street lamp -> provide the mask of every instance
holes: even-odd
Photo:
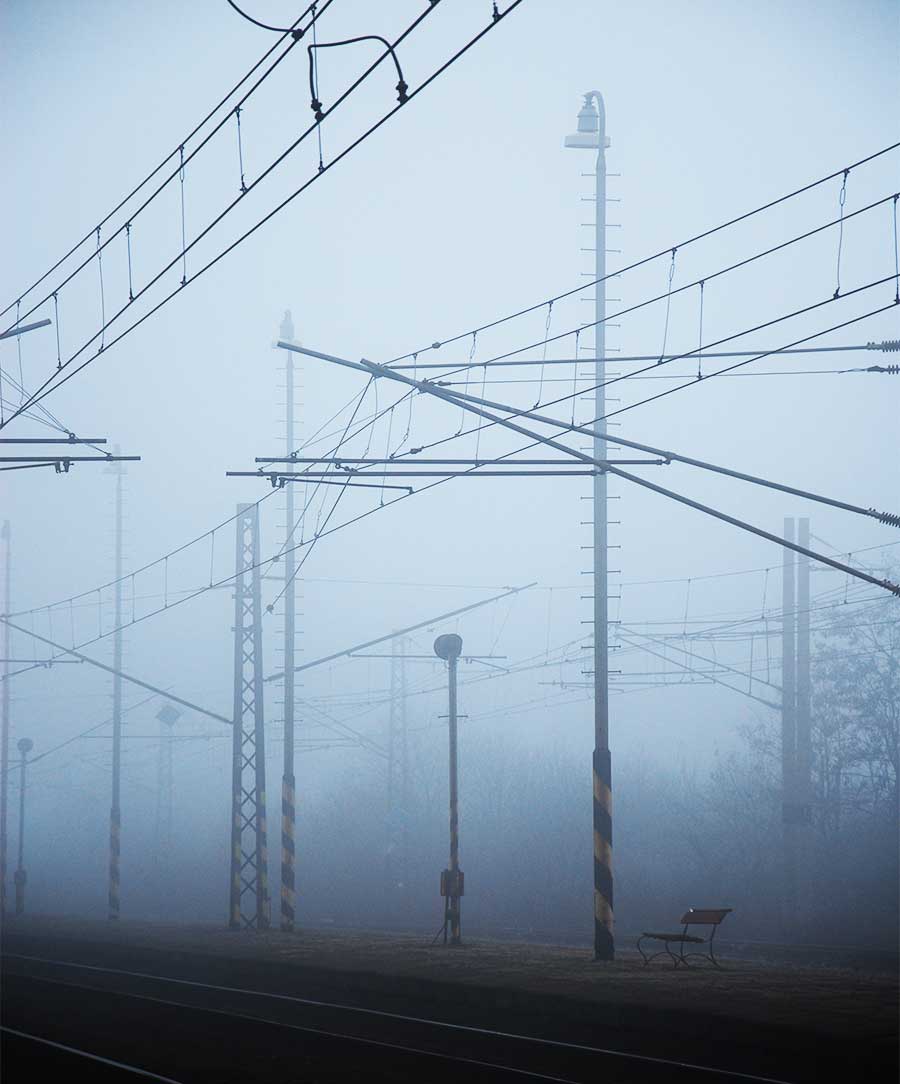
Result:
[[[450,843],[449,868],[441,872],[441,894],[445,901],[443,934],[444,942],[453,945],[461,944],[461,898],[464,893],[464,874],[459,868],[458,843],[458,758],[457,735],[457,664],[462,648],[462,638],[456,634],[446,634],[437,637],[434,643],[434,654],[448,662],[449,678],[449,751]]]
[[[27,755],[33,747],[33,742],[29,739],[23,738],[18,741],[18,748],[21,754],[20,771],[20,801],[19,822],[18,865],[14,875],[15,891],[15,915],[23,915],[25,907],[25,895],[26,873],[24,866],[24,837],[25,813],[26,769]]]
[[[595,735],[593,758],[594,954],[596,960],[614,959],[611,794],[611,761],[609,744],[608,543],[608,500],[606,471],[595,472],[593,479],[593,624],[594,729]],[[602,424],[605,417],[606,221],[606,169],[605,150],[610,145],[606,133],[605,105],[599,90],[584,94],[584,102],[578,115],[577,132],[564,140],[567,148],[597,150],[595,196],[595,323],[594,423]],[[592,453],[597,460],[609,458],[605,437],[594,436]]]

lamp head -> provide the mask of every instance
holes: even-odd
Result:
[[[18,748],[23,757],[33,749],[33,741],[27,738],[21,738],[18,743]]]
[[[595,90],[584,95],[584,102],[578,114],[577,129],[576,133],[566,137],[565,144],[566,148],[587,149],[599,149],[602,136],[604,149],[610,145],[610,141],[605,135],[605,112],[602,96]]]
[[[436,655],[444,660],[451,661],[458,658],[462,649],[462,640],[460,636],[456,634],[444,634],[437,637],[434,643],[434,650]]]

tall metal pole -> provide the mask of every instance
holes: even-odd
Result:
[[[28,752],[34,747],[31,739],[23,738],[17,743],[21,755],[20,770],[19,836],[18,843],[18,862],[14,877],[15,883],[15,915],[23,915],[25,908],[25,888],[27,877],[24,865],[25,800],[26,792],[26,765]]]
[[[457,722],[457,665],[462,646],[462,639],[457,634],[444,634],[435,640],[434,653],[448,662],[449,720],[449,818],[450,833],[449,868],[443,872],[441,879],[441,891],[445,900],[444,943],[459,945],[461,941],[461,900],[464,890],[464,877],[459,865],[458,800],[458,745]]]
[[[10,716],[10,702],[9,681],[11,650],[11,630],[8,624],[3,623],[3,678],[0,693],[0,915],[6,914],[7,872],[9,744]],[[8,613],[12,610],[11,595],[11,526],[8,520],[3,523],[0,535],[4,543],[4,590],[3,594],[4,612]]]
[[[294,486],[288,483],[285,487],[286,513],[284,572],[284,677],[283,682],[284,704],[284,735],[282,793],[281,884],[280,926],[285,932],[294,930],[296,893],[295,884],[295,671],[296,554],[292,538],[294,527]],[[294,352],[282,351],[285,358],[286,388],[286,456],[296,451],[294,440]],[[292,341],[295,335],[290,312],[286,312],[280,328],[281,340]]]
[[[798,868],[797,907],[803,911],[805,892],[809,830],[811,823],[811,783],[812,761],[811,726],[810,627],[810,558],[800,553],[797,560],[797,625],[796,718],[796,786],[798,849]],[[810,542],[810,520],[805,517],[798,519],[798,543],[808,549]]]
[[[121,808],[120,804],[121,768],[122,680],[120,672],[122,668],[122,634],[121,630],[123,614],[122,596],[123,556],[123,477],[125,469],[123,463],[114,463],[106,469],[116,475],[114,543],[115,548],[113,662],[112,717],[112,790],[110,814],[108,895],[108,919],[118,920],[120,913]]]
[[[782,805],[783,859],[783,892],[782,921],[786,933],[792,930],[796,916],[797,866],[797,783],[796,760],[797,736],[796,714],[797,696],[796,614],[795,579],[796,559],[793,551],[785,548],[783,565],[782,633]],[[794,519],[789,517],[784,519],[784,539],[790,542],[794,542],[795,530]]]
[[[612,960],[614,956],[612,850],[612,800],[611,757],[609,742],[608,487],[606,471],[598,471],[593,480],[593,606],[594,746],[592,767],[593,785],[593,840],[594,862],[593,892],[594,914],[594,955],[596,960]],[[604,101],[599,91],[587,92],[578,120],[578,133],[566,139],[566,147],[597,148],[595,188],[595,326],[594,419],[605,418],[606,225],[606,165],[605,150],[608,145]],[[607,458],[607,441],[596,434],[593,438],[593,456],[598,459]]]
[[[390,891],[401,887],[405,894],[408,886],[408,831],[409,797],[408,748],[405,658],[407,639],[399,635],[392,640],[390,691],[390,702],[387,745],[388,759],[387,843],[385,877]]]

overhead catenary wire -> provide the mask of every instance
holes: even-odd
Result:
[[[551,302],[555,303],[594,287],[601,283],[624,274],[668,255],[675,249],[682,249],[808,192],[845,173],[843,167],[741,214],[679,242],[668,246],[604,276],[540,301],[536,303],[480,325],[476,328],[431,342],[405,354],[393,358],[385,364],[392,365],[467,338],[474,332],[480,333],[541,309]],[[847,169],[856,169],[900,148],[899,140],[851,164]]]
[[[124,197],[100,219],[98,226],[103,227],[177,155],[180,147],[189,143],[207,124],[216,114],[253,75],[279,47],[282,43],[283,38],[273,44],[262,56],[220,100],[186,136]],[[29,286],[18,295],[18,300],[21,301],[64,263],[71,256],[94,236],[96,226],[92,226],[84,236]],[[313,3],[309,5],[295,21],[294,27],[304,19],[317,4]],[[6,314],[17,302],[13,301],[0,311],[0,317]],[[325,0],[326,7],[332,0]]]
[[[881,285],[889,279],[875,280],[853,290],[843,293],[839,299],[828,297],[823,300],[715,341],[712,346],[733,340],[807,313]],[[796,340],[791,346],[811,341],[824,335],[850,326],[895,308],[896,302],[869,311],[859,316]],[[574,392],[545,402],[544,407],[566,402],[578,396],[638,375],[648,370],[638,370],[633,373],[607,379],[602,384],[578,389]],[[699,383],[692,377],[690,382],[675,387],[657,395],[607,413],[601,418],[591,419],[593,424],[688,387],[696,387]],[[724,375],[742,366],[769,356],[778,350],[768,350],[757,354],[745,361],[708,374],[704,379],[703,383],[716,376]],[[433,448],[454,439],[455,437],[444,437],[423,446],[422,450]],[[568,429],[570,424],[559,421],[558,426],[562,429]],[[674,355],[668,361],[682,360],[683,355]],[[474,431],[474,428],[459,434],[463,436]],[[446,387],[440,382],[434,382],[435,387]],[[533,443],[520,450],[534,447]],[[654,363],[648,369],[658,368]],[[516,408],[516,413],[523,413]]]
[[[370,137],[400,109],[429,86],[500,23],[495,19],[441,64],[401,102],[385,113],[353,140],[329,162],[221,251],[198,269],[187,283],[193,283],[286,207],[321,177]],[[27,407],[51,394],[100,356],[98,351],[57,379],[51,374],[23,406]],[[185,287],[179,286],[106,344],[106,349],[120,341],[157,312]],[[323,115],[328,116],[337,109],[378,66],[387,54],[386,52],[358,77]],[[296,140],[248,186],[248,190],[256,186],[317,127],[317,121]],[[202,230],[187,247],[188,251],[203,238],[243,198],[242,194]],[[413,32],[436,6],[430,5],[393,41],[394,48]],[[99,336],[99,331],[73,354],[63,366],[64,371]],[[521,4],[523,0],[513,0],[502,14],[502,19]],[[153,283],[182,257],[180,252],[175,259],[154,278]],[[123,308],[112,318],[111,323],[127,309]]]
[[[870,341],[864,344],[857,344],[799,348],[773,348],[768,353],[781,355],[832,353],[871,351],[891,352],[893,340],[880,342]],[[592,359],[577,357],[545,359],[528,359],[493,361],[489,363],[492,368],[573,365],[583,364]],[[462,369],[465,367],[448,362],[410,365],[390,365],[398,371],[447,369],[452,368]],[[744,357],[754,354],[757,350],[724,351],[710,352],[703,347],[703,358]],[[659,361],[659,355],[638,354],[634,355],[616,355],[615,363]],[[697,350],[665,356],[661,359],[664,364],[677,359],[690,359],[696,356]],[[867,369],[833,370],[839,372],[863,372]],[[580,333],[580,326],[574,334]]]
[[[833,219],[727,265],[705,274],[671,291],[672,296],[698,288],[701,281],[708,283],[810,238],[839,225],[841,219]],[[553,342],[578,335],[586,330],[636,312],[667,299],[669,293],[659,293],[608,315],[599,321],[582,323],[558,333],[546,341]],[[649,358],[654,364],[607,381],[604,386],[628,379],[640,373],[650,371],[656,366],[696,356],[694,349],[675,355],[655,355]],[[506,361],[527,350],[543,348],[544,339],[537,339],[523,346],[500,353],[477,365],[491,367],[502,361]],[[845,221],[870,212],[894,199],[893,195],[887,195],[845,216]],[[448,377],[467,370],[467,365],[457,365],[444,375]],[[743,336],[731,336],[706,345],[717,345]],[[842,293],[839,298],[829,294],[826,301],[834,301],[847,297],[849,293]],[[761,324],[747,332],[760,330],[771,325]],[[388,367],[395,368],[395,362],[389,362]]]
[[[103,250],[124,231],[129,242],[134,221],[173,180],[182,178],[184,168],[228,122],[231,114],[227,113],[188,156],[184,157],[182,144],[170,157],[178,154],[178,162],[173,170],[130,216],[128,221],[107,236],[102,245],[99,240],[100,226],[96,229],[97,249],[64,278],[52,293],[57,293],[96,258],[101,262]],[[233,201],[188,245],[184,245],[171,261],[136,293],[130,290],[127,303],[107,321],[103,318],[100,329],[63,363],[57,367],[57,373],[65,368],[99,337],[102,343],[107,328],[166,273],[180,261],[186,262],[186,253],[239,204],[242,196],[260,181],[309,134],[309,128],[291,147]],[[292,42],[238,102],[238,107],[242,106],[285,58],[296,43]],[[323,0],[322,10],[313,14],[314,23],[335,0]],[[30,312],[36,312],[53,294],[48,294],[32,305]],[[41,387],[47,386],[54,374]],[[183,280],[178,289],[187,285]],[[174,296],[177,290],[168,296]]]

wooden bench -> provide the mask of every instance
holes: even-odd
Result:
[[[680,921],[683,927],[682,932],[658,932],[644,931],[638,940],[637,946],[646,967],[656,956],[667,955],[672,959],[675,968],[682,964],[688,968],[688,957],[695,956],[709,960],[715,967],[721,967],[714,955],[714,939],[718,927],[727,915],[731,912],[732,908],[708,909],[698,909],[690,908],[682,917]],[[660,951],[647,955],[640,944],[644,939],[664,942],[664,946]],[[688,933],[690,926],[703,926],[712,927],[708,937],[699,936]],[[686,946],[707,945],[707,951],[685,951]],[[671,945],[675,945],[678,951],[672,951]]]

